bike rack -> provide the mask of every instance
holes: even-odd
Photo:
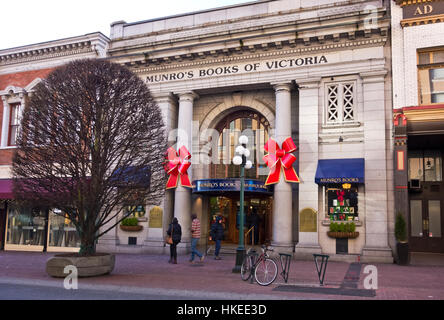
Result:
[[[292,255],[284,253],[279,253],[280,262],[282,270],[282,272],[280,273],[286,284],[288,281],[289,273]]]
[[[321,286],[323,286],[325,275],[326,270],[328,262],[329,255],[321,254],[313,254],[314,259],[318,275],[319,281]],[[320,267],[319,269],[317,258],[320,257],[322,258]],[[322,277],[321,275],[322,273]]]
[[[259,254],[254,250],[255,251],[250,252],[250,255],[253,259],[252,263],[252,267],[250,271],[251,276],[250,277],[250,284],[253,284],[254,282],[254,274],[255,268],[254,266],[258,258]]]

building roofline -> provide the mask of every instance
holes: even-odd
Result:
[[[207,9],[195,11],[184,13],[156,18],[127,23],[125,21],[124,25],[124,26],[128,26],[147,23],[176,18],[193,15],[206,13],[214,11],[223,10],[240,7],[248,6],[250,5],[264,3],[278,1],[276,0],[253,0],[244,3],[225,6]],[[124,21],[117,21],[112,23],[111,22],[111,26],[124,22]]]
[[[62,43],[66,44],[66,42],[73,42],[93,40],[95,37],[92,36],[98,36],[95,38],[101,38],[108,43],[111,40],[101,32],[97,32],[88,33],[86,34],[77,36],[69,37],[53,40],[47,41],[31,44],[15,47],[10,48],[0,49],[0,56],[5,55],[23,52],[40,49],[47,47],[56,46],[62,44]]]

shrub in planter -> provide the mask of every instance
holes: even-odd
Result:
[[[121,223],[120,228],[125,231],[141,231],[143,228],[143,226],[138,225],[138,218],[132,217],[131,218],[127,218],[123,219]]]
[[[355,223],[351,222],[353,223],[331,223],[329,232],[327,233],[329,237],[336,238],[356,238],[359,234],[359,232],[356,232],[356,227]]]
[[[398,261],[397,261],[399,265],[407,265],[409,261],[409,249],[407,239],[407,225],[403,213],[398,213],[396,217],[395,224],[395,237],[397,241],[397,249]]]

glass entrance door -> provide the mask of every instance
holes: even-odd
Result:
[[[244,233],[246,236],[245,241],[245,245],[261,244],[272,239],[272,201],[271,197],[254,197],[246,195],[244,202]],[[238,195],[229,197],[210,197],[210,210],[209,214],[210,226],[215,220],[218,215],[222,216],[225,230],[224,235],[224,243],[238,244],[239,240],[240,203]],[[252,230],[246,235],[250,228]]]
[[[443,223],[443,204],[441,199],[414,199],[410,201],[410,237],[409,242],[411,251],[444,253]]]

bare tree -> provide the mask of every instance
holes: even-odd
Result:
[[[13,161],[14,191],[16,198],[29,204],[60,209],[75,225],[81,241],[80,255],[94,255],[96,240],[117,225],[127,215],[123,207],[136,203],[159,204],[164,194],[165,177],[163,169],[163,152],[166,148],[166,140],[161,112],[143,81],[125,67],[103,60],[79,60],[58,68],[37,86],[27,103],[23,113],[22,124]]]

